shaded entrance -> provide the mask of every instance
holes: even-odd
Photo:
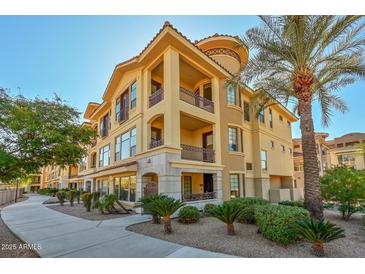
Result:
[[[143,196],[146,196],[158,194],[158,175],[154,173],[148,173],[142,176],[142,180]]]

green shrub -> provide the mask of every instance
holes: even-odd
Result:
[[[278,205],[283,205],[296,207],[300,207],[304,208],[304,202],[302,201],[282,201],[278,203],[280,204]]]
[[[233,203],[227,202],[229,203],[225,203],[222,205],[216,206],[215,208],[210,211],[213,217],[217,218],[226,224],[227,232],[228,235],[235,235],[235,232],[234,223],[243,210],[243,207],[237,203]]]
[[[105,212],[111,213],[116,210],[114,206],[114,205],[117,200],[117,196],[115,194],[112,194],[101,197],[94,205],[94,208],[97,208],[102,214],[107,213]]]
[[[255,207],[259,205],[266,205],[271,203],[267,200],[261,198],[253,197],[248,197],[244,198],[236,198],[229,201],[227,202],[236,204],[242,207],[242,210],[240,215],[238,216],[237,221],[241,223],[247,223],[252,224],[256,223],[255,216]]]
[[[67,192],[67,197],[70,203],[70,206],[73,206],[74,204],[74,200],[77,194],[77,191],[75,190],[71,190]]]
[[[200,213],[199,209],[193,206],[187,206],[185,207],[184,207],[180,210],[178,215],[179,219],[179,221],[185,224],[195,223],[199,221],[200,217]]]
[[[157,211],[154,210],[152,206],[154,201],[167,198],[167,196],[165,195],[160,194],[156,194],[154,195],[149,195],[142,197],[139,201],[140,205],[143,209],[143,213],[152,215],[152,224],[159,224],[160,222],[160,217],[157,212]]]
[[[212,210],[217,206],[214,204],[207,203],[209,204],[205,204],[204,209],[204,216],[208,217],[212,216],[211,211]]]
[[[80,204],[80,202],[81,196],[83,191],[79,190],[78,191],[77,189],[76,194],[77,203]]]
[[[319,257],[324,257],[324,243],[325,243],[341,238],[345,237],[344,230],[332,223],[328,221],[320,220],[320,221],[312,219],[307,219],[296,222],[290,226],[290,229],[294,231],[294,232],[302,237],[312,244],[312,250],[314,254]]]
[[[83,202],[85,209],[86,207],[87,212],[90,212],[93,196],[91,193],[87,192],[81,195],[81,198]]]
[[[266,238],[286,245],[294,242],[299,239],[301,239],[299,235],[289,228],[289,226],[298,221],[303,220],[309,217],[309,213],[306,209],[298,207],[285,206],[281,205],[264,205],[262,206],[256,206],[255,210],[255,214],[256,222],[258,226],[259,230]]]
[[[92,207],[94,208],[98,207],[95,205],[98,203],[100,196],[100,192],[93,192],[92,195],[93,198],[92,201],[93,199],[92,203]]]
[[[327,202],[323,204],[323,207],[326,209],[334,208],[335,204],[331,202]]]
[[[67,194],[63,191],[58,191],[56,194],[57,197],[61,205],[62,207],[65,201],[66,195]]]
[[[339,166],[332,169],[326,171],[325,175],[321,177],[321,195],[325,200],[339,203],[339,210],[342,214],[344,220],[348,221],[351,216],[354,212],[361,211],[362,207],[361,203],[364,198],[365,200],[365,171],[361,170],[357,170],[353,168],[344,166]]]

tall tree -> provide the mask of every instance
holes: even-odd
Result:
[[[365,24],[361,16],[260,16],[262,22],[260,26],[249,29],[238,46],[247,46],[253,49],[253,53],[246,66],[231,81],[238,83],[253,83],[256,93],[256,102],[261,102],[259,109],[264,108],[276,101],[286,104],[294,102],[294,108],[300,118],[304,161],[304,175],[305,207],[311,211],[313,217],[319,219],[323,217],[323,206],[320,191],[319,169],[316,150],[312,111],[312,105],[314,101],[318,101],[321,108],[323,126],[327,126],[333,109],[343,112],[347,110],[345,103],[336,93],[343,87],[352,84],[355,80],[365,77],[364,55],[363,53],[365,42],[363,30]]]
[[[82,127],[79,123],[79,117],[80,113],[74,108],[69,106],[57,96],[51,100],[43,100],[39,98],[32,100],[26,98],[22,96],[12,96],[0,87],[0,181],[7,182],[38,172],[44,166],[53,164],[62,166],[71,165],[79,163],[92,139],[96,135],[95,131],[88,127]]]

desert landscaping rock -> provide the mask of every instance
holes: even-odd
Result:
[[[257,233],[257,225],[235,223],[236,236],[230,236],[226,234],[226,227],[222,222],[214,218],[204,218],[198,223],[188,225],[179,223],[177,220],[173,220],[173,232],[170,236],[163,233],[163,225],[153,225],[147,222],[133,225],[127,228],[131,231],[192,247],[204,249],[215,252],[219,252],[242,257],[314,257],[310,252],[310,244],[305,242],[290,245],[286,247],[266,239],[262,235]],[[346,238],[340,239],[327,244],[326,247],[326,257],[365,257],[365,232],[362,228],[361,219],[361,214],[355,214],[349,222],[343,221],[339,213],[335,211],[330,211],[326,210],[326,218],[336,223],[346,230]]]

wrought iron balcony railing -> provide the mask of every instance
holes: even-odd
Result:
[[[208,99],[204,98],[199,95],[189,91],[181,87],[180,88],[180,99],[183,101],[200,108],[212,113],[214,113],[214,103]]]
[[[192,160],[199,161],[214,163],[215,161],[215,153],[213,149],[204,148],[191,146],[192,145],[181,144],[182,151],[181,156],[182,159]]]

